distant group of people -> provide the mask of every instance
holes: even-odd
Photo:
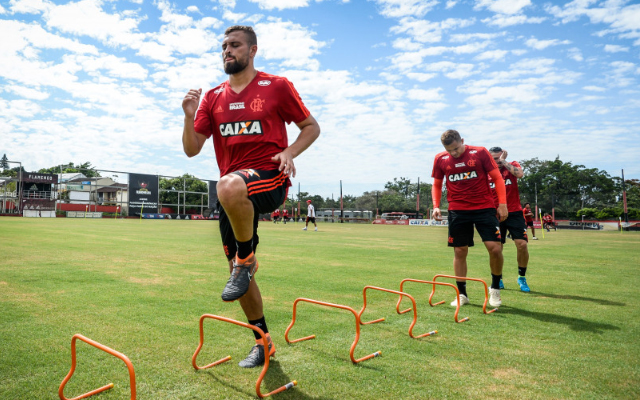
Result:
[[[291,218],[288,209],[284,208],[282,212],[282,215],[279,208],[276,209],[276,210],[271,213],[271,217],[275,225],[276,224],[281,220],[285,225]]]
[[[268,345],[266,350],[258,332],[254,332],[256,342],[245,359],[238,364],[242,367],[249,368],[261,365],[276,352],[265,318],[261,293],[255,278],[259,265],[255,254],[259,240],[257,229],[259,213],[271,213],[276,224],[281,218],[279,209],[284,202],[291,184],[289,178],[296,175],[294,159],[307,149],[319,136],[320,128],[291,82],[285,78],[255,70],[254,61],[258,48],[256,35],[252,27],[236,25],[225,29],[221,52],[224,71],[230,78],[202,95],[202,89],[190,89],[181,102],[185,114],[182,138],[184,152],[189,158],[199,154],[208,138],[212,138],[220,176],[217,187],[220,232],[223,250],[227,258],[230,275],[221,295],[222,301],[231,302],[238,300],[249,323],[261,329],[267,337]],[[447,130],[440,138],[445,151],[435,157],[433,168],[433,218],[442,218],[439,207],[443,184],[446,178],[449,212],[448,245],[454,248],[454,271],[457,276],[466,277],[468,248],[474,245],[474,225],[489,252],[491,275],[490,304],[495,307],[501,306],[502,273],[504,261],[502,251],[506,232],[509,231],[517,247],[518,282],[522,291],[529,292],[526,277],[529,256],[527,246],[527,215],[520,205],[517,179],[523,176],[522,168],[516,161],[506,162],[507,152],[498,147],[488,150],[483,147],[466,145],[457,130]],[[452,304],[465,304],[469,302],[464,281],[457,281],[460,295]],[[310,222],[317,228],[314,205],[308,200],[305,232]],[[294,122],[300,131],[295,141],[289,145],[286,125]],[[282,214],[283,223],[290,219],[286,208]]]

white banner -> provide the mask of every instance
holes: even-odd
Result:
[[[409,225],[412,226],[448,226],[448,220],[444,220],[438,221],[434,219],[410,219],[409,221]]]

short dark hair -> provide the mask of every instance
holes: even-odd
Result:
[[[236,31],[240,31],[244,32],[247,37],[249,46],[250,47],[254,45],[257,45],[257,39],[256,34],[254,30],[251,26],[238,25],[234,25],[226,29],[224,34],[226,36],[232,32]]]
[[[451,130],[449,130],[445,131],[441,136],[441,141],[443,145],[449,145],[454,142],[459,142],[462,140],[460,135],[458,131],[449,129]]]
[[[528,202],[526,202],[525,201],[524,206],[529,205],[531,204]]]
[[[491,148],[490,147],[489,152],[498,153],[503,151],[501,147],[497,146]]]

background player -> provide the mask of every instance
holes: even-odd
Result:
[[[553,218],[549,213],[545,213],[543,217],[543,224],[544,224],[543,228],[546,228],[547,232],[550,232],[550,228],[552,228],[552,226],[556,232],[557,230],[557,228],[554,221],[553,222]]]
[[[278,207],[276,210],[272,212],[271,216],[274,223],[276,225],[280,218],[280,211]]]
[[[289,216],[288,209],[286,208],[283,209],[282,217],[283,223],[286,224],[290,218]]]
[[[454,247],[454,271],[456,276],[466,277],[468,247],[473,246],[474,225],[481,237],[489,254],[492,279],[489,303],[494,307],[501,306],[501,299],[499,285],[502,278],[503,258],[499,222],[507,218],[506,196],[504,182],[496,164],[486,148],[466,145],[458,132],[454,130],[447,130],[441,136],[441,142],[446,151],[440,153],[435,157],[432,174],[434,181],[432,188],[433,209],[433,218],[439,220],[441,217],[440,204],[443,181],[446,177],[448,208],[448,247]],[[460,292],[459,300],[461,305],[469,303],[465,281],[456,281]],[[493,179],[499,201],[497,211],[494,203],[488,179],[489,175]],[[457,305],[458,299],[450,304]]]
[[[507,151],[499,147],[492,147],[489,151],[493,159],[498,166],[505,185],[508,214],[508,218],[500,223],[501,241],[503,245],[506,241],[506,234],[508,230],[515,244],[517,251],[518,277],[517,281],[520,287],[523,292],[531,292],[525,277],[529,259],[527,229],[522,210],[518,185],[517,180],[525,175],[518,161],[506,162]],[[494,196],[494,201],[497,205],[498,200],[495,190],[495,185],[491,182],[492,189]],[[500,282],[500,289],[504,288],[502,279]]]
[[[221,176],[217,186],[220,209],[220,231],[231,274],[221,296],[224,301],[239,301],[250,324],[259,327],[267,334],[269,342],[268,356],[276,353],[264,318],[262,297],[254,276],[259,267],[255,254],[259,240],[257,233],[259,213],[269,213],[283,204],[290,183],[289,176],[294,177],[296,172],[293,160],[312,144],[320,134],[319,125],[304,105],[298,93],[287,79],[259,71],[254,68],[254,59],[258,49],[255,32],[249,26],[232,26],[226,30],[222,45],[222,59],[225,72],[229,75],[229,80],[219,85],[205,94],[199,107],[202,89],[191,89],[184,98],[182,105],[185,114],[183,134],[183,148],[189,158],[199,154],[207,138],[212,137],[217,161]],[[265,362],[265,350],[259,335],[255,331],[256,343],[245,360],[238,364],[243,367],[255,367]],[[301,130],[295,142],[288,146],[286,125],[293,121]]]
[[[315,227],[315,231],[319,230],[317,228],[315,212],[314,206],[312,204],[312,200],[310,199],[308,200],[307,201],[308,207],[306,221],[305,228],[301,229],[306,231],[308,226],[309,222],[313,223]]]
[[[534,215],[531,209],[531,205],[528,202],[524,204],[523,213],[527,227],[530,227],[532,231],[532,239],[537,241],[537,237],[535,235],[534,219]]]

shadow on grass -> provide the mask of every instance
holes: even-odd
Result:
[[[613,330],[620,330],[621,328],[614,325],[595,322],[577,318],[548,313],[538,312],[506,306],[502,306],[498,312],[501,314],[515,314],[545,322],[554,323],[568,326],[571,329],[575,331],[581,331],[601,334]]]
[[[261,391],[263,395],[268,393],[294,380],[299,379],[289,377],[282,369],[279,362],[275,360],[271,360],[269,364],[269,368],[262,382]],[[223,386],[247,397],[257,398],[255,390],[255,382],[250,386],[242,386],[235,384],[228,379],[224,379],[217,376],[213,370],[199,372],[205,374],[215,381],[215,385]],[[334,398],[322,397],[316,397],[310,396],[302,392],[299,386],[283,391],[272,396],[277,399],[316,400],[335,400]],[[262,369],[262,366],[254,369],[256,373],[255,378],[257,380]]]
[[[626,306],[626,304],[621,302],[617,302],[601,299],[586,297],[571,295],[550,294],[532,291],[528,294],[530,295],[543,298],[550,298],[568,300],[587,301],[595,303],[602,305],[613,306]]]

